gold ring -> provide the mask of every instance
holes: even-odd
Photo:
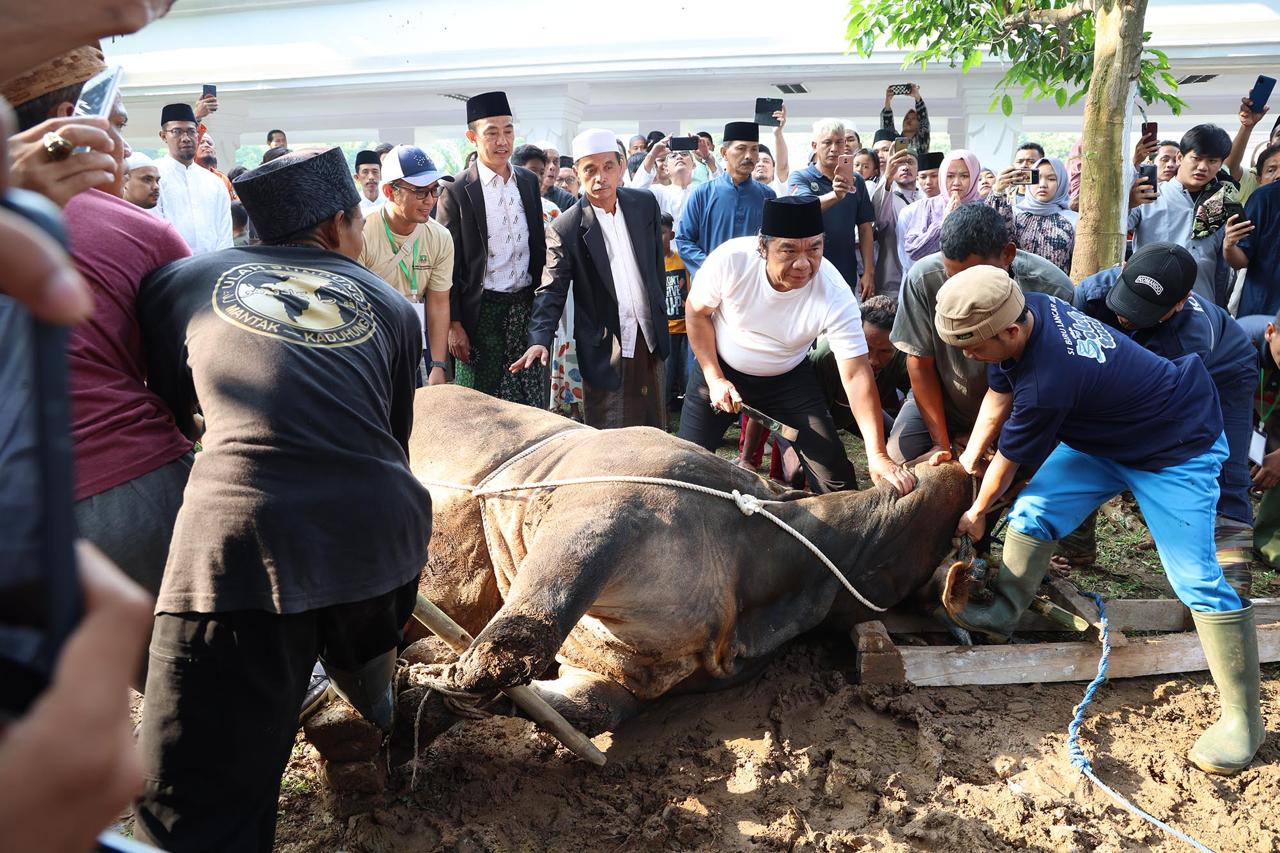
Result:
[[[59,133],[51,131],[42,136],[42,145],[51,161],[61,161],[70,156],[74,149],[74,145]]]

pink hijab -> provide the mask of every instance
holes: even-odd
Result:
[[[945,209],[950,199],[946,186],[947,176],[952,165],[959,161],[964,162],[970,177],[970,186],[961,198],[961,205],[979,200],[979,175],[981,167],[977,154],[965,149],[957,149],[950,152],[944,159],[939,171],[940,192],[937,196],[920,201],[921,208],[915,218],[913,225],[904,236],[904,249],[909,257],[917,261],[940,250],[940,234]]]

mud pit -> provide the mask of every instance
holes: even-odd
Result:
[[[595,739],[610,757],[608,767],[593,770],[527,723],[503,717],[463,723],[434,743],[419,773],[419,791],[409,794],[407,773],[397,774],[396,789],[373,812],[344,820],[332,815],[320,791],[314,750],[301,740],[285,782],[277,847],[278,851],[735,850],[924,850],[953,851],[1178,850],[1187,848],[1119,809],[1071,769],[1064,755],[1065,732],[1082,684],[897,690],[852,685],[853,644],[833,636],[810,637],[792,646],[757,678],[719,693],[667,698],[615,733]],[[1201,730],[1215,718],[1216,699],[1206,673],[1111,682],[1103,688],[1084,726],[1085,748],[1101,778],[1134,801],[1219,851],[1280,851],[1280,670],[1264,666],[1263,710],[1270,734],[1254,766],[1233,779],[1208,778],[1181,757]]]

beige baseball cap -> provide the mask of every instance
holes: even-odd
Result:
[[[938,292],[935,313],[935,326],[939,335],[946,344],[960,348],[972,347],[994,337],[1001,331],[1014,323],[1024,310],[1025,300],[1021,289],[1005,270],[992,266],[980,265],[965,270],[950,278]]]

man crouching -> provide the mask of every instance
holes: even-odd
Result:
[[[157,602],[141,738],[146,784],[136,810],[136,836],[169,851],[217,850],[270,851],[273,845],[280,780],[294,743],[299,707],[318,656],[336,687],[367,719],[388,730],[393,706],[390,684],[402,628],[410,615],[430,533],[430,497],[409,470],[407,450],[422,337],[412,306],[393,288],[354,261],[363,246],[360,201],[339,148],[286,155],[245,174],[234,183],[263,244],[195,256],[163,267],[143,281],[138,299],[152,388],[166,401],[189,438],[202,440],[179,516]],[[208,429],[200,436],[193,419],[198,405]]]

